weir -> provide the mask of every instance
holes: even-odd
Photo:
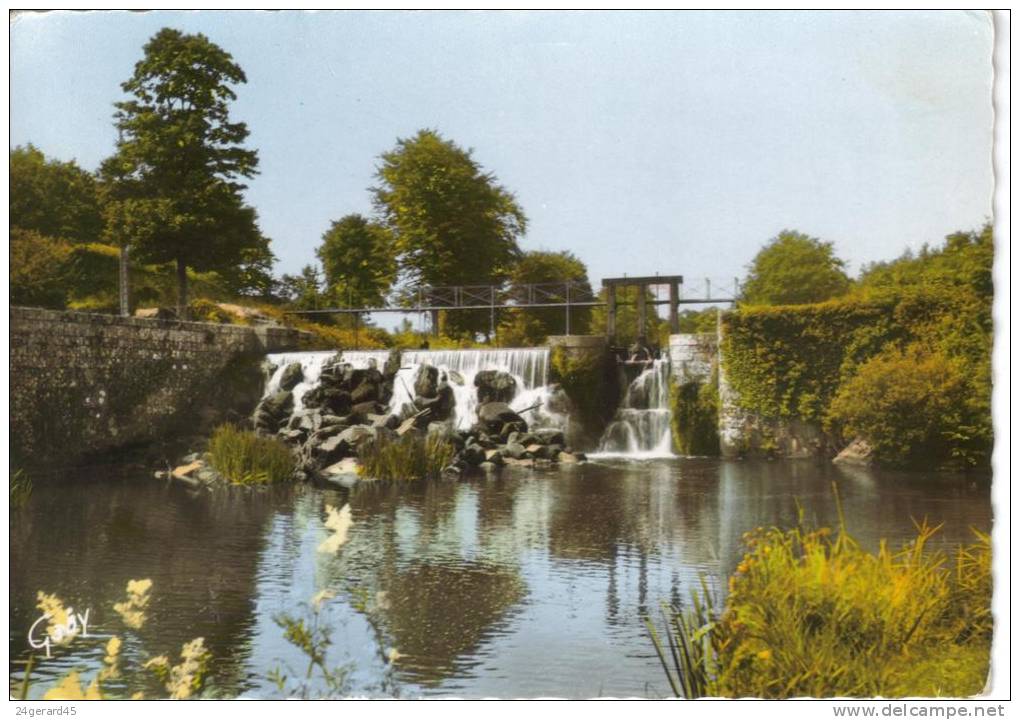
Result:
[[[668,359],[660,359],[652,362],[651,366],[641,372],[629,385],[614,418],[604,431],[599,446],[599,453],[607,455],[624,455],[638,457],[672,457],[671,414],[669,405],[670,363]]]
[[[388,408],[391,413],[399,414],[404,405],[412,402],[415,377],[421,365],[431,365],[446,375],[455,397],[455,428],[468,429],[475,423],[477,406],[476,375],[483,370],[498,370],[512,374],[518,389],[510,405],[517,412],[540,405],[524,415],[532,429],[549,428],[564,428],[567,420],[561,398],[549,381],[550,351],[548,347],[531,348],[470,349],[454,350],[407,350],[401,352],[401,367],[394,384],[394,392]],[[302,396],[318,385],[322,368],[337,355],[336,351],[320,351],[271,354],[267,358],[276,368],[266,385],[264,397],[279,389],[282,376],[287,366],[296,362],[301,364],[304,378],[293,390],[295,414],[303,409]],[[367,368],[373,363],[381,369],[389,354],[388,350],[372,351],[342,351],[342,359],[356,368]]]

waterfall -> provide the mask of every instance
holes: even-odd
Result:
[[[673,457],[669,402],[670,367],[668,359],[654,360],[652,365],[631,382],[613,420],[604,432],[599,445],[599,454],[644,457]]]
[[[474,382],[475,375],[482,370],[499,370],[511,374],[517,382],[517,393],[509,405],[518,412],[541,402],[542,406],[525,414],[525,419],[532,428],[554,427],[565,428],[566,418],[549,407],[553,392],[549,385],[549,347],[533,348],[474,349],[464,350],[402,350],[401,367],[394,384],[394,393],[389,408],[390,413],[398,413],[403,405],[411,401],[415,376],[420,365],[429,364],[446,373],[456,399],[455,420],[457,429],[469,429],[476,420],[477,392]],[[294,413],[302,411],[302,396],[317,385],[323,367],[337,354],[333,351],[270,354],[267,359],[277,367],[266,386],[265,396],[278,390],[283,372],[288,365],[298,361],[301,365],[305,377],[294,389]],[[372,351],[343,351],[343,360],[358,368],[366,368],[373,359],[380,369],[388,356],[388,350]]]
[[[397,412],[404,403],[410,402],[414,379],[420,365],[427,364],[446,372],[456,400],[455,421],[457,429],[468,429],[474,424],[478,402],[474,380],[477,373],[483,370],[501,370],[513,376],[517,384],[517,393],[509,405],[519,412],[540,402],[542,407],[524,414],[525,419],[532,428],[552,427],[565,428],[565,418],[550,408],[551,390],[549,386],[549,347],[528,348],[475,349],[467,350],[411,350],[402,352],[402,367],[395,381],[391,412]]]

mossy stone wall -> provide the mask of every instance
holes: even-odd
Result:
[[[126,447],[144,445],[176,433],[192,432],[221,418],[227,411],[250,412],[261,391],[260,363],[264,354],[292,348],[298,339],[295,331],[284,328],[263,328],[143,319],[18,307],[10,308],[10,443],[18,463],[31,466],[72,465],[86,456],[104,454]]]

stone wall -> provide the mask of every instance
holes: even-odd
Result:
[[[669,355],[671,370],[671,375],[676,385],[694,381],[705,382],[711,379],[713,367],[717,360],[718,352],[715,334],[683,334],[669,335]]]
[[[10,443],[15,462],[27,465],[69,465],[88,457],[161,440],[178,433],[197,433],[232,412],[249,414],[262,391],[261,362],[264,354],[294,348],[298,338],[297,330],[274,327],[252,327],[144,319],[15,307],[10,309]]]

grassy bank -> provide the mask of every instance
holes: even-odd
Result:
[[[241,430],[229,423],[217,427],[210,439],[208,450],[211,464],[216,471],[231,483],[244,485],[269,484],[284,481],[291,477],[295,468],[295,460],[289,448],[275,437],[260,436],[253,432]]]
[[[950,556],[929,547],[937,529],[920,524],[915,540],[894,551],[883,542],[877,554],[865,551],[842,529],[758,529],[745,535],[746,552],[730,582],[726,602],[719,610],[707,586],[693,594],[690,606],[664,608],[664,624],[647,623],[674,694],[686,697],[838,697],[971,696],[982,691],[988,675],[993,620],[991,614],[991,554],[988,536],[978,533],[975,542]]]

